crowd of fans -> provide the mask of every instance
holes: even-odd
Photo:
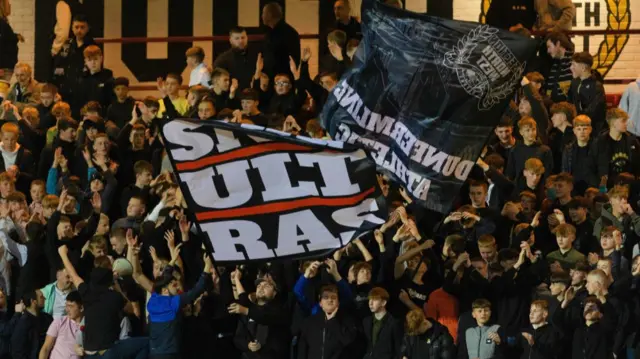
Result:
[[[231,49],[217,56],[210,68],[200,47],[188,49],[185,60],[191,69],[186,98],[182,96],[182,76],[173,72],[158,80],[159,98],[147,97],[139,101],[129,96],[129,81],[104,68],[102,52],[89,35],[90,25],[82,15],[73,16],[72,35],[64,44],[55,44],[53,72],[48,83],[36,83],[27,64],[17,62],[18,37],[8,24],[9,0],[0,0],[0,78],[15,78],[0,107],[0,359],[53,358],[333,358],[404,359],[449,358],[638,358],[640,337],[640,229],[639,204],[640,142],[628,129],[639,126],[638,91],[627,91],[620,108],[607,109],[602,78],[590,71],[594,60],[588,53],[575,53],[567,35],[554,31],[542,39],[540,58],[549,56],[549,67],[528,74],[456,200],[455,208],[445,217],[425,210],[381,174],[378,179],[388,207],[389,221],[374,232],[324,258],[231,266],[214,266],[203,248],[207,240],[194,227],[157,131],[160,121],[179,117],[252,123],[317,138],[327,138],[316,117],[343,72],[348,68],[362,33],[347,0],[335,0],[335,24],[320,52],[318,77],[309,76],[310,48],[301,49],[298,33],[282,19],[282,9],[275,3],[265,5],[261,17],[267,31],[261,47],[248,43],[245,29],[230,30]],[[557,11],[541,16],[549,30],[555,20],[566,24],[566,13]],[[517,33],[534,25],[506,24]]]

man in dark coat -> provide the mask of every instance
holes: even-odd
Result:
[[[262,20],[264,24],[268,29],[263,44],[264,71],[272,80],[276,74],[284,73],[290,75],[289,57],[292,57],[296,64],[300,64],[300,38],[298,32],[291,26],[284,21],[282,7],[277,3],[273,2],[268,4],[263,8],[262,15]]]
[[[329,359],[345,359],[349,356],[346,349],[355,339],[357,334],[357,329],[355,323],[349,316],[347,312],[339,309],[340,304],[338,296],[338,288],[334,285],[325,285],[320,291],[320,306],[322,310],[305,320],[299,340],[298,353],[298,359],[314,359],[318,358]]]

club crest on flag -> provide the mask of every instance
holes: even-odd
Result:
[[[483,110],[489,109],[512,94],[518,80],[527,63],[520,63],[515,56],[497,35],[499,30],[486,25],[481,25],[471,31],[462,38],[458,42],[452,49],[444,54],[442,65],[447,69],[455,71],[460,84],[468,94],[480,100],[478,104],[478,109]],[[479,44],[483,47],[480,53],[473,53]]]

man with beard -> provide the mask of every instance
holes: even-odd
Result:
[[[241,281],[242,272],[237,269],[231,274],[232,283],[238,295],[238,303],[232,303],[228,308],[230,314],[239,314],[239,320],[234,339],[235,346],[243,353],[241,358],[270,359],[285,357],[287,352],[289,340],[287,321],[288,316],[281,304],[275,298],[278,293],[278,287],[270,276],[266,276],[258,280],[255,296],[247,294]]]
[[[237,79],[239,90],[250,88],[252,83],[252,78],[254,74],[257,57],[257,53],[249,47],[247,34],[244,28],[236,26],[230,30],[230,40],[231,48],[218,56],[214,63],[214,68],[221,68],[227,70],[232,78]]]

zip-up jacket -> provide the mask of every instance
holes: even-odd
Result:
[[[568,94],[568,101],[575,105],[578,114],[582,114],[586,115],[591,119],[594,133],[598,133],[601,129],[606,128],[606,102],[604,86],[593,76],[583,80],[579,79],[573,79]]]
[[[451,359],[455,357],[455,348],[453,340],[446,327],[433,320],[427,319],[432,323],[432,328],[423,334],[415,336],[405,336],[402,348],[402,356],[412,359]]]
[[[299,340],[298,353],[298,359],[346,359],[349,357],[348,352],[344,349],[354,342],[357,335],[357,329],[355,323],[343,310],[339,310],[334,318],[327,320],[323,310],[305,320]]]
[[[458,354],[459,359],[465,358],[492,359],[497,359],[503,357],[499,346],[492,340],[488,338],[489,334],[494,332],[499,333],[501,340],[507,340],[499,331],[500,327],[499,325],[493,325],[491,326],[478,326],[470,328],[465,331],[465,338],[461,339]]]

